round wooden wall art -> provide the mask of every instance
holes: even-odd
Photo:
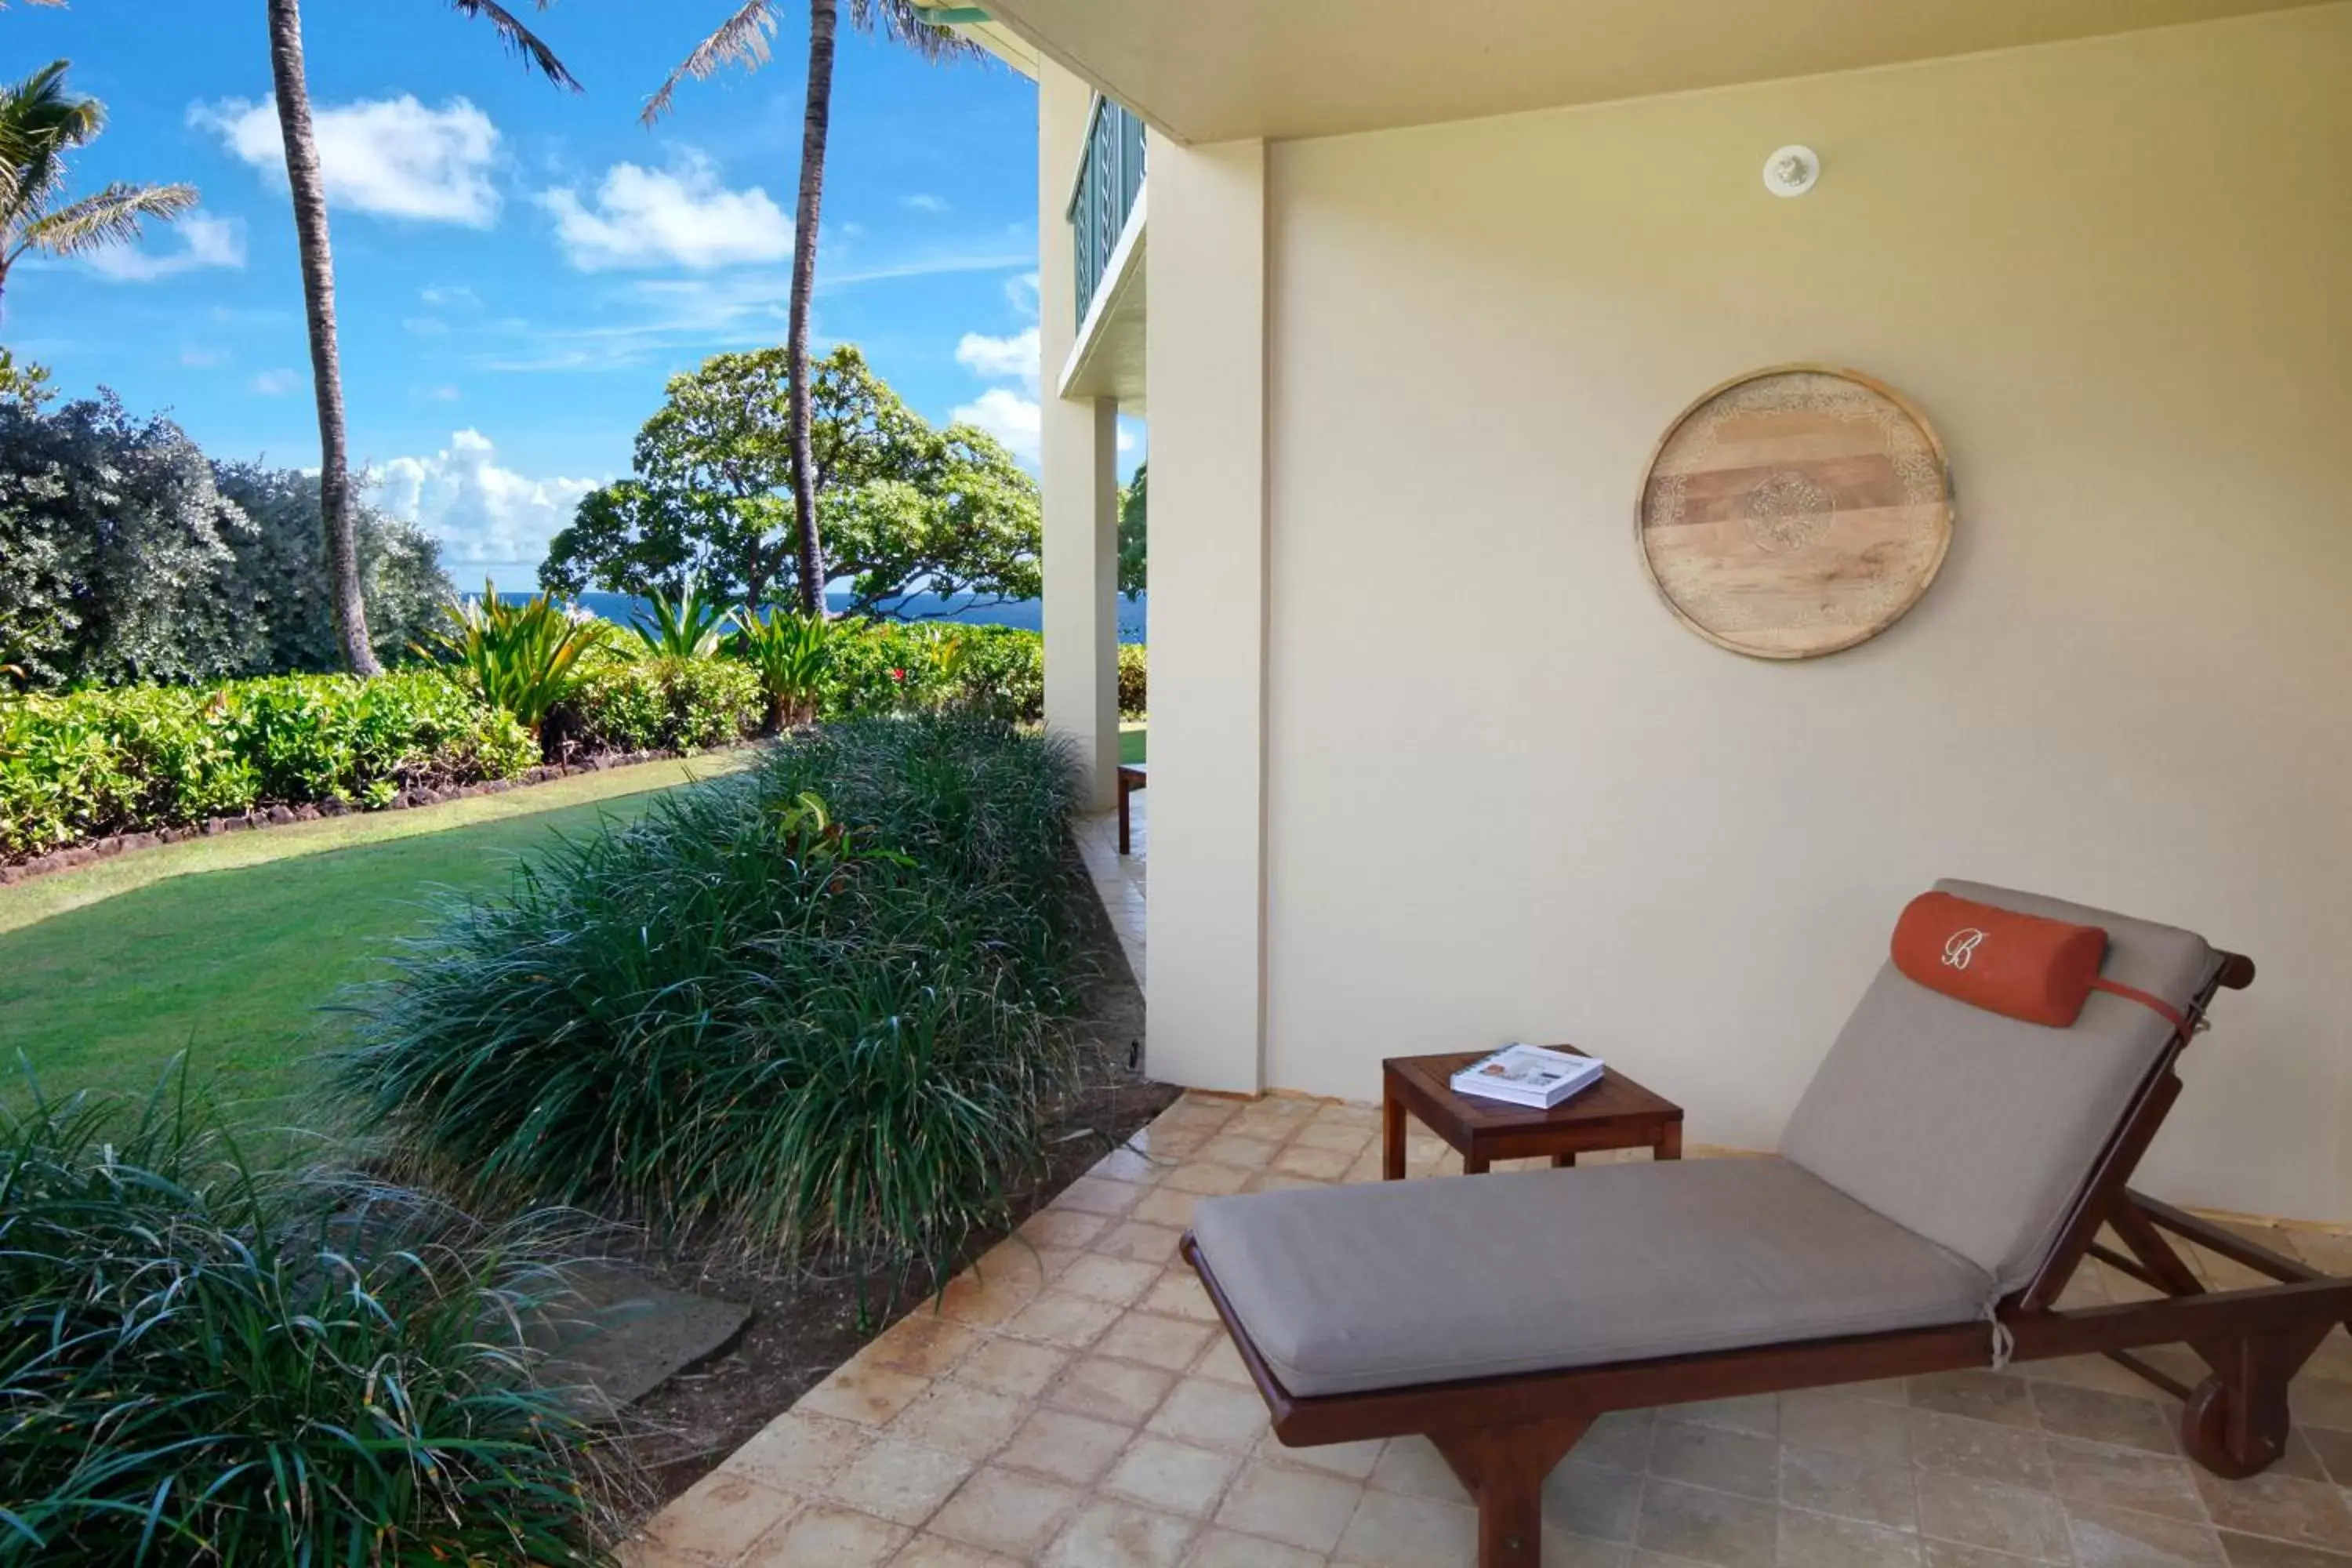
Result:
[[[1942,446],[1922,415],[1892,389],[1853,371],[1800,364],[1759,371],[1711,390],[1673,423],[1653,456],[1642,492],[1637,531],[1645,567],[1666,603],[1686,626],[1721,647],[1753,657],[1789,659],[1816,657],[1853,647],[1885,630],[1924,595],[1948,552],[1955,512]]]

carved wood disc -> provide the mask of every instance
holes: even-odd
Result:
[[[1692,630],[1727,649],[1759,658],[1801,659],[1849,648],[1885,630],[1925,595],[1949,548],[1954,512],[1948,473],[1940,442],[1923,416],[1895,391],[1853,371],[1799,364],[1758,371],[1712,390],[1685,411],[1659,443],[1645,477],[1637,522],[1644,566],[1668,605]]]

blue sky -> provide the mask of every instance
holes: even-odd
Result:
[[[588,90],[550,89],[439,0],[312,0],[304,7],[310,83],[330,188],[352,452],[381,476],[380,501],[434,530],[454,574],[522,587],[583,489],[627,472],[631,439],[669,376],[717,351],[782,342],[801,112],[803,19],[788,5],[774,64],[682,88],[676,112],[649,132],[635,119],[643,99],[732,0],[565,0],[531,19]],[[275,128],[261,0],[222,0],[187,10],[155,0],[73,0],[68,9],[0,12],[9,78],[68,57],[73,88],[106,101],[110,125],[73,167],[78,190],[113,179],[193,182],[204,195],[199,215],[95,262],[21,264],[10,279],[0,338],[48,366],[69,395],[110,385],[136,411],[168,410],[210,453],[310,467],[317,459],[294,244]],[[911,404],[934,421],[971,417],[1034,460],[1034,87],[994,60],[933,67],[879,41],[845,33],[837,70],[814,329],[819,344],[852,340]]]

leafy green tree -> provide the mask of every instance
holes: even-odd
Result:
[[[93,141],[104,126],[104,110],[99,100],[70,96],[63,80],[69,62],[58,59],[20,82],[0,88],[0,291],[16,262],[29,251],[68,258],[136,241],[145,219],[169,220],[195,205],[198,192],[185,184],[145,185],[117,182],[88,195],[68,200],[65,195],[66,155]]]
[[[241,667],[249,655],[256,627],[219,589],[252,525],[216,488],[209,462],[179,428],[164,418],[136,421],[111,395],[68,404],[53,414],[0,406],[0,645],[34,683],[202,680]]]
[[[134,420],[111,395],[45,412],[21,401],[0,398],[0,651],[37,685],[193,680],[338,668],[341,663],[317,530],[319,475],[248,464],[211,464],[168,419]],[[434,624],[451,590],[433,541],[413,527],[362,506],[355,513],[360,556],[372,600],[381,606],[378,651],[390,657]]]
[[[294,216],[321,447],[320,512],[335,617],[344,662],[362,676],[382,673],[368,627],[353,517],[327,203],[309,102],[299,0],[265,0],[273,84]],[[495,0],[446,0],[452,10],[487,22],[501,43],[551,83],[578,89],[578,85],[551,49]]]
[[[824,615],[823,585],[835,574],[825,568],[817,493],[822,488],[815,446],[821,391],[813,391],[807,343],[827,146],[840,0],[811,0],[803,143],[796,199],[793,255],[789,294],[786,405],[789,486],[794,504],[794,574],[803,615]],[[673,71],[649,100],[642,120],[650,126],[667,110],[684,78],[706,79],[730,63],[754,68],[766,63],[777,25],[775,0],[741,0],[735,10]],[[978,57],[977,47],[931,20],[918,0],[848,0],[848,17],[857,30],[881,33],[929,59]]]
[[[248,535],[231,543],[235,558],[220,590],[229,601],[248,610],[259,636],[247,660],[234,674],[268,674],[339,669],[343,664],[329,590],[321,531],[319,474],[240,462],[214,464],[216,486],[252,522]],[[456,595],[455,585],[440,563],[438,542],[414,525],[354,500],[352,518],[373,651],[385,663],[394,659],[439,624],[441,606]]]
[[[57,395],[49,384],[51,374],[48,367],[28,361],[19,361],[11,350],[0,346],[0,404],[36,413]]]
[[[573,595],[591,587],[636,595],[677,591],[691,577],[715,596],[759,608],[800,587],[789,413],[789,355],[784,348],[719,355],[669,383],[664,405],[640,429],[632,477],[591,493],[552,543],[540,580],[550,591]],[[1041,590],[1036,485],[994,438],[968,425],[936,430],[876,376],[856,347],[842,345],[817,366],[810,446],[816,506],[836,580],[849,580],[851,614],[901,618],[914,595],[974,593],[984,602],[1033,597]]]
[[[1147,563],[1148,463],[1139,463],[1131,480],[1120,494],[1118,532],[1118,591],[1131,600],[1145,593],[1148,579]]]

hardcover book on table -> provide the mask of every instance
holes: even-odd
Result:
[[[1597,1081],[1603,1076],[1604,1064],[1598,1058],[1515,1042],[1458,1071],[1448,1080],[1454,1092],[1537,1109],[1549,1109]]]

